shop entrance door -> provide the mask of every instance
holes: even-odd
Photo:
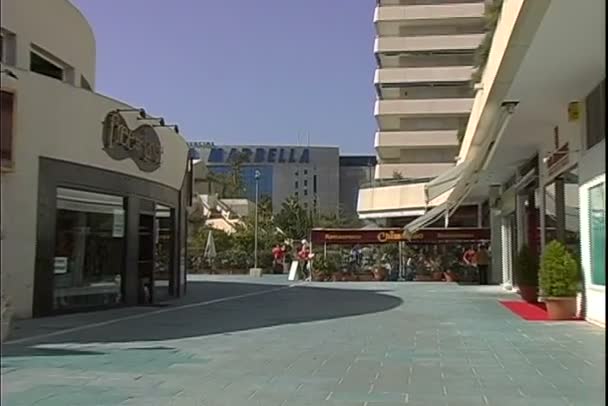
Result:
[[[157,301],[167,300],[174,295],[175,271],[174,263],[175,253],[175,240],[174,233],[175,225],[174,216],[175,210],[165,206],[157,204],[155,208],[155,226],[156,230],[155,247],[154,278],[154,294]]]
[[[138,304],[142,305],[154,303],[154,270],[155,254],[154,250],[155,244],[155,217],[153,213],[140,212],[139,221],[139,247],[138,270]]]

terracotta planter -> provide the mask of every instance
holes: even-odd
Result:
[[[365,274],[359,274],[358,276],[358,280],[364,282],[374,281],[374,277],[372,274],[368,273],[363,273]]]
[[[431,281],[433,280],[431,276],[429,275],[416,275],[415,278],[416,281]]]
[[[519,285],[519,293],[522,299],[527,302],[530,303],[537,303],[538,301],[538,288],[537,286],[533,286]]]
[[[544,299],[547,308],[548,316],[549,320],[569,320],[573,319],[576,315],[577,307],[576,297],[550,297]]]
[[[317,271],[312,273],[312,280],[317,282],[321,282],[325,280],[325,274],[319,271]]]
[[[443,272],[439,271],[434,271],[433,273],[432,271],[431,277],[433,281],[441,281],[443,277]]]
[[[341,272],[334,272],[331,276],[331,281],[335,282],[343,280],[342,279],[342,277]]]
[[[377,268],[373,270],[373,276],[375,281],[383,281],[387,279],[388,274],[385,268]]]
[[[445,272],[444,275],[446,282],[457,282],[458,280],[457,274],[453,273],[455,272],[447,271],[449,272]]]

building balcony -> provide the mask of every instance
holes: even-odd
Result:
[[[481,1],[474,3],[459,3],[415,5],[377,6],[374,13],[374,22],[379,36],[397,36],[403,34],[405,30],[411,27],[415,29],[428,29],[429,26],[440,26],[444,29],[448,27],[457,33],[460,30],[466,30],[476,26],[477,30],[483,23],[484,5]]]
[[[438,176],[454,166],[455,162],[450,162],[446,163],[380,163],[375,166],[375,179],[388,179],[393,178],[396,173],[400,174],[404,178],[411,179],[430,178]]]
[[[465,116],[469,114],[471,110],[473,98],[449,98],[447,99],[424,99],[402,100],[377,100],[375,104],[374,114],[376,117],[383,116],[401,116],[405,117],[418,116],[435,116],[439,115],[446,116]]]
[[[357,211],[360,218],[375,218],[421,216],[425,211],[426,201],[425,194],[424,183],[416,183],[387,186],[379,186],[359,189],[357,205]]]
[[[376,37],[374,45],[374,52],[377,54],[395,54],[393,55],[421,52],[427,52],[431,51],[438,52],[459,52],[475,50],[479,46],[484,36],[483,32],[478,34],[448,35],[436,35],[403,37]]]
[[[376,86],[388,85],[393,86],[403,84],[429,83],[454,82],[466,82],[470,81],[473,70],[472,66],[444,66],[442,67],[422,67],[400,68],[388,68],[376,69],[375,74],[374,82]]]
[[[434,131],[378,131],[375,135],[375,147],[378,152],[389,149],[412,149],[437,148],[458,147],[457,130],[438,130]]]

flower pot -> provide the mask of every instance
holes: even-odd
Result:
[[[331,276],[331,280],[334,282],[341,281],[342,279],[342,277],[341,272],[333,272]]]
[[[370,273],[364,273],[358,275],[358,280],[364,282],[374,281],[374,276]]]
[[[443,272],[439,271],[434,271],[433,273],[432,271],[431,277],[433,281],[441,281],[443,277]]]
[[[447,283],[448,282],[457,282],[458,280],[457,274],[451,271],[449,271],[444,273],[444,277]]]
[[[577,306],[576,297],[549,297],[544,299],[547,308],[548,316],[549,320],[569,320],[573,319],[576,315]]]
[[[315,271],[317,272],[312,272],[312,280],[318,282],[324,281],[325,279],[325,274],[319,271]]]
[[[537,294],[538,289],[537,286],[536,286],[519,285],[519,293],[522,299],[527,302],[530,303],[537,303],[538,301],[538,292]]]
[[[377,268],[373,270],[373,276],[375,281],[382,281],[386,280],[387,276],[387,271],[383,268]]]
[[[432,277],[429,275],[416,275],[415,278],[416,281],[432,281]]]

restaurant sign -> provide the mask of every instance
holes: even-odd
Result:
[[[161,163],[162,148],[159,137],[154,128],[147,124],[141,125],[135,129],[131,130],[122,116],[118,111],[111,111],[106,116],[103,122],[102,138],[104,151],[113,159],[117,160],[132,159],[139,169],[145,172],[152,172],[158,169]]]
[[[389,229],[312,229],[311,240],[313,244],[330,244],[345,245],[368,244],[379,244],[399,242],[404,242],[413,244],[430,243],[441,243],[465,241],[482,241],[490,239],[490,229],[484,228],[423,229],[411,234],[400,228],[393,228]]]

